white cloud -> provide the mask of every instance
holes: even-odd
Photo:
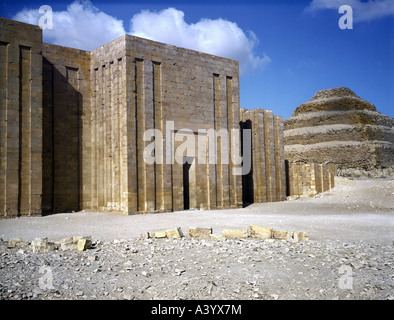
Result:
[[[211,54],[238,60],[240,64],[240,73],[255,69],[262,69],[272,60],[266,55],[258,56],[253,52],[259,41],[252,31],[245,32],[234,22],[222,19],[202,19],[194,24],[189,24],[185,21],[183,12],[174,8],[170,8],[157,12],[144,10],[130,18],[130,34],[137,36]],[[124,34],[123,21],[98,10],[90,1],[82,1],[77,0],[68,6],[66,11],[53,11],[53,29],[43,29],[44,41],[56,44],[90,51]],[[41,15],[37,9],[25,9],[16,14],[12,19],[37,25]]]
[[[312,13],[320,10],[329,9],[333,9],[337,10],[342,5],[349,5],[353,8],[354,21],[371,21],[376,19],[383,18],[389,16],[394,16],[394,0],[368,0],[367,2],[363,2],[360,0],[314,0],[306,7],[305,12]]]
[[[105,13],[100,11],[89,1],[75,1],[67,7],[67,11],[53,11],[53,29],[44,29],[43,32],[44,41],[60,45],[86,50],[92,50],[124,34],[123,22]],[[42,14],[38,13],[38,9],[25,9],[17,13],[12,19],[19,21],[37,25]]]
[[[236,23],[221,19],[203,19],[194,24],[189,24],[185,21],[183,12],[174,8],[169,8],[158,12],[153,12],[144,10],[132,17],[130,23],[131,24],[130,33],[133,35],[178,46],[228,58],[238,60],[240,64],[240,72],[242,73],[252,69],[263,68],[271,61],[269,57],[265,55],[261,57],[254,54],[254,48],[258,44],[258,40],[254,33],[250,31],[246,34]]]

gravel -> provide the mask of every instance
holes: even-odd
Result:
[[[0,299],[22,300],[53,299],[79,300],[88,299],[124,299],[128,300],[167,299],[171,300],[198,299],[254,300],[263,299],[394,299],[394,253],[392,245],[376,243],[329,241],[311,241],[296,243],[280,240],[271,241],[254,239],[217,241],[188,238],[174,239],[151,239],[117,240],[110,242],[94,241],[92,248],[83,252],[58,250],[40,254],[33,253],[30,245],[19,248],[7,248],[7,242],[0,243]]]
[[[170,300],[193,299],[220,300],[299,299],[362,299],[373,300],[394,299],[394,180],[387,179],[353,180],[338,177],[333,191],[309,198],[273,203],[255,204],[242,209],[179,212],[147,215],[127,216],[106,213],[84,212],[48,216],[0,220],[0,237],[4,239],[19,238],[26,242],[15,248],[8,248],[8,241],[0,241],[0,299],[21,300],[64,299],[68,300],[123,299],[127,300],[166,299]],[[296,243],[282,240],[241,239],[237,240],[205,240],[188,237],[188,227],[212,227],[216,235],[228,228],[246,228],[251,224],[292,231],[307,232],[310,240]],[[47,237],[49,242],[79,235],[92,236],[92,247],[82,252],[75,250],[53,250],[46,253],[33,253],[32,246],[27,243],[38,237]],[[172,229],[180,226],[187,237],[180,239],[139,239],[141,233]]]

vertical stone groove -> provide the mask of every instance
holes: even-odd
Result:
[[[8,79],[8,43],[4,42],[0,42],[0,57],[2,58],[0,62],[0,119],[0,193],[0,216],[3,211],[5,216],[7,212],[7,156],[8,152],[7,143],[7,113],[8,85],[7,87]]]
[[[140,59],[135,59],[135,83],[136,101],[135,105],[136,109],[136,125],[137,131],[136,137],[137,159],[137,173],[138,211],[146,211],[146,173],[145,162],[143,157],[144,145],[143,136],[145,129],[145,115],[144,92],[144,60]]]
[[[31,75],[31,47],[19,46],[19,124],[20,122],[19,131],[19,183],[18,181],[19,186],[18,209],[19,215],[24,214],[30,214],[31,200],[31,81],[30,83]]]

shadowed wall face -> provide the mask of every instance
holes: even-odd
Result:
[[[84,51],[42,43],[42,30],[38,27],[1,18],[0,25],[0,140],[0,214],[4,216],[39,214],[47,212],[63,212],[79,210],[89,189],[82,189],[82,181],[90,181],[82,165],[90,149],[90,134],[83,134],[82,127],[89,128],[89,70],[90,54]]]
[[[43,212],[63,212],[80,210],[84,199],[84,189],[81,183],[88,178],[83,163],[89,155],[90,146],[89,135],[84,135],[84,127],[88,133],[89,124],[86,114],[90,115],[90,94],[88,82],[89,78],[89,71],[90,53],[85,51],[43,43],[42,47],[43,61],[43,193],[42,204]]]
[[[88,52],[44,43],[43,48],[43,165],[43,212],[59,212],[76,211],[80,209],[83,196],[82,182],[84,175],[82,162],[89,149],[83,150],[84,138],[83,127],[89,125],[84,119],[83,114],[89,107],[88,102],[89,88],[86,84],[87,80],[90,57]]]
[[[43,182],[43,212],[59,212],[76,211],[80,209],[81,194],[82,156],[82,120],[84,96],[88,95],[83,86],[84,72],[88,65],[90,55],[86,52],[47,44],[43,44]]]

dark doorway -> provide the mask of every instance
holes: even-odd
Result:
[[[184,157],[183,162],[183,188],[184,206],[184,210],[186,210],[190,209],[190,193],[189,174],[190,168],[192,164],[192,158],[188,157]]]
[[[290,181],[289,164],[289,160],[285,160],[285,171],[286,187],[286,196],[290,196]]]
[[[245,207],[253,203],[254,201],[254,196],[253,173],[253,162],[251,159],[251,169],[248,174],[242,175],[242,193],[243,207]],[[252,129],[252,124],[250,120],[246,120],[245,122],[240,122],[241,132],[241,156],[243,157],[247,151],[251,153],[251,150],[245,150],[243,142],[244,142],[243,135],[243,130],[246,129]],[[252,160],[253,154],[250,155],[250,156]]]

